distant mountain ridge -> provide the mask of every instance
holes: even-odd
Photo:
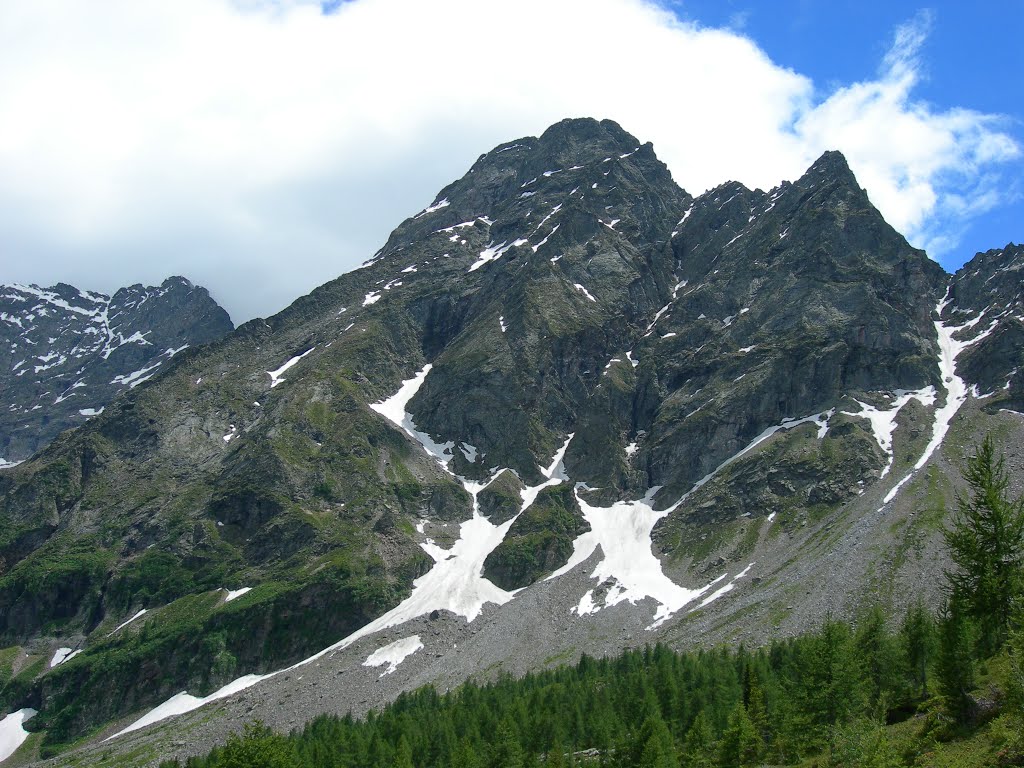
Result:
[[[0,457],[8,463],[23,460],[50,442],[58,433],[100,413],[113,396],[154,376],[165,362],[184,349],[218,339],[234,329],[229,317],[202,287],[196,286],[183,277],[170,277],[157,287],[132,286],[120,289],[111,296],[81,290],[63,283],[44,289],[34,285],[0,284],[0,393]]]
[[[419,684],[448,688],[470,676],[514,673],[657,641],[680,647],[788,636],[876,602],[895,612],[917,594],[934,601],[943,566],[942,510],[955,496],[963,454],[981,434],[997,434],[1014,469],[1023,465],[1020,245],[981,254],[952,277],[885,223],[839,153],[827,152],[798,179],[765,192],[729,182],[694,198],[679,187],[652,150],[611,121],[578,119],[496,147],[400,226],[362,268],[321,286],[274,317],[247,322],[220,341],[179,355],[165,372],[121,393],[97,416],[0,478],[0,645],[48,662],[56,651],[82,652],[47,669],[13,664],[0,700],[10,713],[30,706],[45,750],[91,734],[119,735],[101,748],[179,756],[204,749],[245,718],[291,728],[319,711],[360,712]],[[155,726],[162,716],[215,701],[220,708]]]

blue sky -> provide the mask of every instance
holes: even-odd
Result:
[[[730,179],[765,190],[800,175],[825,149],[840,149],[886,220],[950,270],[980,250],[1024,240],[1024,100],[1021,95],[1024,2],[943,3],[699,0],[517,0],[515,4],[469,0],[349,0],[324,7],[318,0],[106,0],[9,0],[0,4],[0,212],[0,282],[68,283],[102,292],[179,273],[209,288],[237,322],[274,313],[313,288],[357,266],[377,250],[398,223],[432,203],[437,191],[466,172],[478,156],[502,142],[538,133],[564,117],[613,118],[642,141],[651,141],[681,186],[694,195]]]
[[[964,108],[1006,116],[1000,126],[1024,145],[1024,2],[1013,0],[950,1],[924,4],[870,0],[774,0],[770,3],[739,0],[688,0],[664,3],[678,16],[711,27],[731,28],[755,41],[776,63],[812,77],[821,93],[862,78],[876,69],[892,43],[892,31],[919,13],[929,17],[927,38],[921,54],[921,79],[915,90],[916,98],[944,109]],[[1024,158],[1019,158],[1003,169],[1008,196],[1000,205],[965,222],[960,243],[937,259],[949,270],[954,270],[978,251],[1024,241]]]

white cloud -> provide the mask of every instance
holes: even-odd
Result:
[[[763,189],[797,176],[825,149],[840,148],[886,218],[920,244],[941,247],[955,241],[957,222],[1001,201],[994,182],[997,164],[1020,152],[993,117],[964,110],[940,111],[912,99],[928,17],[920,17],[900,31],[876,78],[850,85],[820,100],[810,79],[774,64],[755,45],[735,32],[698,28],[643,0],[523,0],[511,5],[470,0],[352,0],[325,17],[316,3],[287,0],[104,0],[13,0],[0,6],[0,202],[1,280],[64,281],[102,290],[180,272],[210,287],[237,320],[278,310],[290,300],[365,260],[400,220],[428,204],[436,191],[497,143],[533,133],[566,116],[611,117],[644,141],[651,140],[680,183],[694,194],[731,178]]]

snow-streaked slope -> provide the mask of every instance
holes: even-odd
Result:
[[[884,497],[883,505],[892,501],[903,487],[928,461],[943,442],[953,418],[967,399],[969,388],[965,381],[957,374],[956,366],[957,358],[962,352],[990,335],[999,321],[995,320],[986,328],[969,339],[957,340],[955,336],[975,327],[985,315],[984,310],[971,320],[958,326],[948,325],[942,321],[942,313],[951,300],[949,288],[945,295],[935,308],[937,318],[934,322],[939,348],[938,361],[939,371],[946,393],[945,401],[935,412],[931,439],[911,471],[900,480]]]
[[[654,554],[651,535],[655,524],[673,511],[694,492],[712,479],[725,468],[745,455],[779,431],[811,422],[817,426],[819,440],[828,432],[828,420],[835,411],[831,410],[796,419],[788,419],[765,430],[738,452],[731,456],[698,482],[674,504],[659,512],[653,508],[653,500],[660,487],[650,489],[643,499],[632,501],[620,501],[608,507],[594,507],[580,496],[581,485],[575,487],[576,499],[592,529],[575,539],[573,553],[567,563],[549,576],[548,580],[557,578],[588,560],[600,546],[603,557],[590,575],[600,585],[609,584],[608,590],[600,603],[595,599],[595,589],[589,590],[573,610],[579,615],[590,614],[625,601],[633,603],[649,598],[658,603],[653,623],[648,629],[657,627],[682,608],[704,594],[717,580],[696,589],[687,589],[675,583],[664,574],[660,562]]]
[[[342,649],[367,636],[437,610],[448,610],[472,623],[488,603],[500,605],[513,599],[514,593],[503,590],[483,577],[483,563],[487,556],[504,538],[515,517],[497,527],[480,515],[476,503],[476,495],[489,483],[480,483],[458,478],[473,498],[473,516],[461,524],[459,538],[450,549],[444,549],[428,539],[420,546],[436,561],[430,571],[414,581],[413,590],[409,597],[394,608],[338,642],[287,669],[261,675],[245,675],[206,697],[197,697],[182,691],[108,739],[112,739],[170,717],[192,711],[208,703],[224,698],[286,671],[309,664],[329,653]],[[370,407],[417,440],[447,472],[454,441],[441,446],[417,428],[406,407],[424,382],[432,367],[428,364],[409,380],[404,381],[395,395]],[[569,435],[547,468],[542,468],[543,483],[522,490],[523,511],[543,488],[566,481],[563,458],[573,436]],[[501,473],[496,469],[491,479]]]
[[[844,414],[864,418],[869,421],[873,434],[879,446],[888,455],[888,462],[880,474],[880,478],[884,478],[892,468],[894,457],[892,445],[892,440],[896,427],[896,418],[898,413],[910,400],[915,399],[926,406],[934,405],[936,398],[934,387],[929,386],[920,390],[914,391],[899,391],[894,393],[895,398],[888,408],[882,409],[855,399],[861,410],[857,412],[843,412]]]

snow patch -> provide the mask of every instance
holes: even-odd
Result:
[[[737,581],[745,577],[755,563],[749,563],[746,568],[735,576],[725,585],[714,592],[702,601],[694,610],[704,607],[718,599],[720,597],[734,589]]]
[[[387,669],[381,673],[380,678],[393,673],[406,658],[424,647],[419,635],[414,635],[396,641],[378,649],[369,655],[362,665],[366,667],[379,667],[387,665]]]
[[[247,675],[235,680],[206,697],[195,697],[184,691],[177,694],[152,710],[122,730],[104,740],[109,741],[120,736],[140,729],[152,724],[171,717],[193,711],[208,703],[225,698],[250,687],[260,681],[278,674],[278,672],[262,675]]]
[[[252,587],[245,587],[235,590],[230,590],[224,589],[227,591],[227,595],[225,599],[225,603],[230,602],[242,596],[251,591]]]
[[[645,330],[644,337],[648,336],[652,332],[654,327],[662,316],[671,308],[671,304],[667,304],[657,311],[654,317]]]
[[[938,365],[946,393],[945,403],[935,411],[931,439],[913,468],[883,499],[883,506],[893,500],[900,490],[928,461],[944,439],[952,420],[968,397],[969,392],[966,382],[956,373],[956,361],[960,354],[992,333],[998,324],[998,318],[993,320],[987,328],[969,339],[960,341],[954,338],[957,334],[978,324],[985,315],[984,310],[975,318],[957,326],[947,325],[941,319],[943,310],[951,302],[950,287],[935,309],[938,319],[934,321],[939,346]]]
[[[158,361],[152,365],[143,368],[126,375],[118,375],[109,383],[114,384],[127,385],[131,388],[134,388],[152,377],[151,371],[153,371],[161,365],[163,361]]]
[[[305,352],[290,359],[278,368],[272,371],[265,371],[271,378],[271,388],[275,387],[283,381],[283,374],[306,356],[315,350],[315,346]]]
[[[552,230],[536,245],[532,246],[533,251],[536,253],[540,247],[544,245],[553,234],[557,231],[560,226],[560,224],[554,226]]]
[[[654,496],[661,487],[652,488],[644,498],[636,501],[621,501],[604,508],[591,506],[579,494],[580,488],[577,484],[574,493],[585,518],[591,524],[591,530],[574,540],[574,550],[567,563],[549,576],[548,581],[561,576],[589,558],[600,546],[603,557],[590,576],[601,585],[610,585],[600,605],[595,600],[595,588],[587,591],[573,611],[580,616],[590,614],[625,601],[634,604],[649,597],[658,603],[653,623],[648,629],[658,626],[685,605],[703,594],[710,585],[696,590],[687,589],[672,582],[662,571],[661,564],[652,551],[651,533],[655,524],[672,510],[655,511],[652,505]]]
[[[61,647],[56,650],[49,665],[50,669],[70,660],[81,653],[83,649],[73,650],[67,647]]]
[[[416,219],[434,212],[450,205],[450,202],[445,198],[426,208],[413,218]]]
[[[419,431],[406,408],[409,402],[422,385],[432,368],[432,364],[428,364],[412,378],[403,382],[396,394],[382,402],[370,404],[371,408],[399,427],[415,440],[446,469],[452,457],[451,451],[455,442],[437,443],[427,433]]]
[[[5,760],[16,752],[30,734],[24,729],[23,724],[37,713],[35,709],[25,708],[8,715],[0,722],[0,761]]]
[[[593,302],[597,302],[596,298],[582,285],[578,283],[572,284],[587,297],[586,298]]]
[[[525,239],[518,239],[509,244],[505,241],[498,245],[490,243],[480,252],[479,257],[476,262],[469,267],[468,271],[471,272],[475,271],[489,262],[499,259],[502,255],[513,247],[521,246],[529,242]]]

